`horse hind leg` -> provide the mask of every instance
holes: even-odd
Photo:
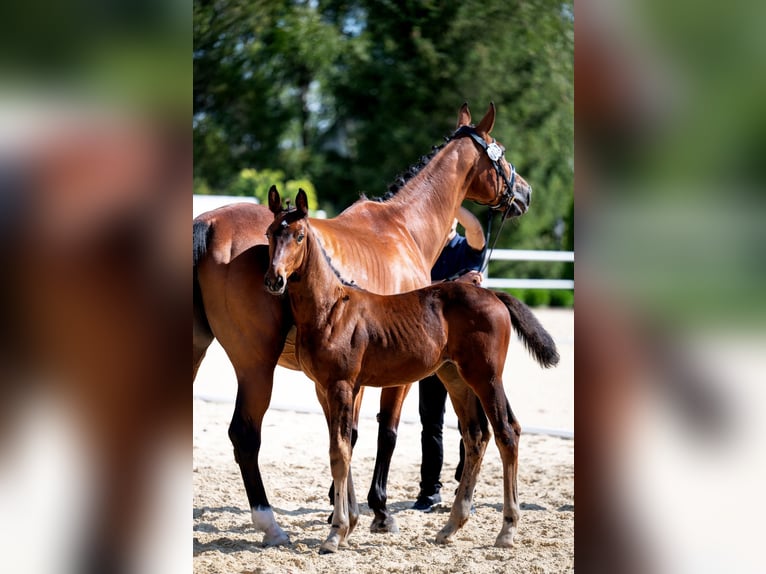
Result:
[[[368,505],[375,515],[369,530],[374,533],[398,533],[399,529],[395,519],[387,508],[387,480],[390,468],[390,464],[396,444],[397,433],[403,402],[412,385],[386,388],[381,391],[380,410],[378,417],[378,447],[372,481],[368,496]]]
[[[239,465],[251,510],[252,522],[256,529],[264,532],[263,545],[274,546],[290,543],[289,537],[276,522],[273,511],[266,494],[258,462],[261,443],[262,420],[270,402],[273,380],[273,365],[268,375],[262,373],[261,385],[253,385],[253,380],[240,377],[235,408],[229,430],[229,436],[234,447],[235,460]]]
[[[213,341],[214,337],[204,317],[199,315],[199,313],[204,313],[204,310],[198,310],[195,302],[193,329],[193,380],[195,380],[201,363],[205,356],[208,348]]]

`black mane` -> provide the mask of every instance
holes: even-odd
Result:
[[[453,137],[453,135],[443,137],[445,142],[437,146],[433,146],[431,152],[427,155],[421,156],[419,160],[404,171],[398,174],[395,178],[393,182],[388,185],[386,193],[382,196],[367,198],[363,195],[362,197],[374,201],[383,202],[392,198],[414,177],[438,154]]]

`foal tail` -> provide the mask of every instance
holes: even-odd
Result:
[[[529,308],[521,301],[503,292],[492,291],[505,305],[509,312],[512,324],[527,349],[541,366],[548,368],[558,364],[559,358],[555,343],[550,335],[542,326]]]

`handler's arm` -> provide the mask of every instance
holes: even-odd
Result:
[[[465,237],[469,246],[476,250],[483,250],[485,243],[484,232],[480,223],[476,217],[468,210],[461,206],[456,217],[465,230]]]

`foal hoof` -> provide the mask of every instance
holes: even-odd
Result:
[[[399,533],[399,529],[397,524],[395,520],[391,515],[383,519],[374,518],[369,530],[373,533]]]
[[[448,544],[452,543],[452,536],[454,532],[451,528],[445,527],[437,534],[436,539],[437,544]]]
[[[503,534],[499,534],[495,542],[495,547],[504,548],[510,548],[514,546],[514,537],[513,533],[507,533]]]
[[[320,556],[321,555],[329,554],[337,552],[338,548],[337,544],[325,541],[320,547],[319,552]]]

